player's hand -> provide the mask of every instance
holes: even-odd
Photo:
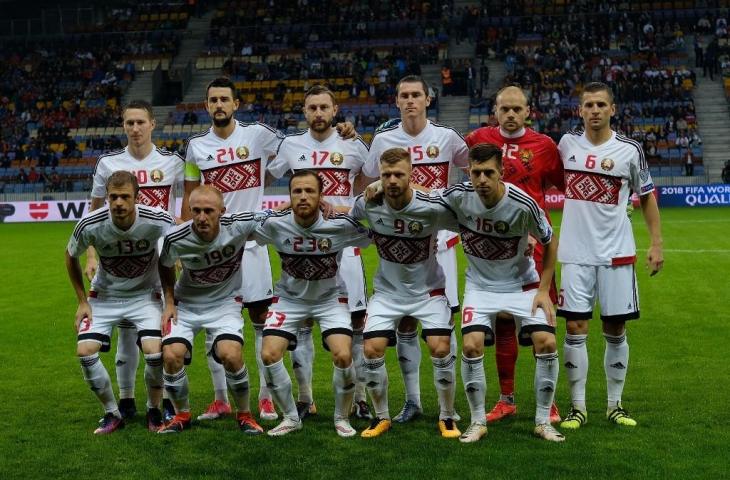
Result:
[[[537,241],[532,235],[528,235],[528,244],[526,249],[525,250],[524,255],[525,257],[529,257],[533,256],[537,242]]]
[[[335,128],[340,136],[344,139],[348,140],[353,139],[357,137],[357,133],[354,126],[351,122],[347,121],[345,122],[337,123]]]
[[[284,202],[280,203],[273,208],[272,210],[276,212],[281,212],[290,208],[291,208],[291,204],[288,200]]]
[[[376,180],[367,186],[363,192],[364,198],[366,202],[373,202],[378,204],[382,203],[384,193],[382,184],[382,180]]]
[[[94,256],[87,256],[87,259],[85,267],[84,272],[88,280],[91,282],[97,270],[98,266],[98,259]]]
[[[92,322],[92,310],[90,305],[87,301],[83,301],[85,302],[80,303],[75,314],[74,328],[77,334],[82,326],[84,330],[88,329]]]
[[[324,218],[332,218],[338,213],[334,205],[322,199],[319,204],[320,209]]]
[[[176,305],[175,307],[174,302],[170,302],[166,304],[162,314],[161,321],[161,331],[163,337],[169,334],[171,329],[172,324],[177,324]]]
[[[650,271],[650,276],[656,275],[663,267],[664,262],[663,255],[662,247],[653,245],[649,248],[647,256],[646,266]]]
[[[556,327],[556,318],[553,304],[548,291],[537,290],[538,292],[533,299],[532,312],[532,316],[536,315],[538,307],[544,311],[549,326]]]

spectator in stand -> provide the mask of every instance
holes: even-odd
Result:
[[[686,134],[686,132],[683,134],[679,134],[679,132],[675,141],[675,144],[678,149],[681,150],[687,149],[689,146],[689,139]]]
[[[24,168],[20,168],[19,172],[16,178],[18,184],[19,183],[28,183],[29,179],[29,177]]]
[[[27,176],[27,182],[30,183],[36,183],[40,181],[40,175],[33,165],[31,166]]]
[[[687,148],[683,156],[683,160],[685,171],[685,176],[693,176],[694,168],[694,156],[691,149]]]
[[[56,192],[61,191],[62,187],[62,179],[60,175],[55,168],[52,168],[50,178],[50,192]]]
[[[453,80],[450,66],[448,64],[444,64],[441,69],[442,96],[447,96],[452,94]]]

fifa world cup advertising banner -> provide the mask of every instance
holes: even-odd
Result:
[[[694,207],[715,206],[730,206],[730,185],[726,184],[712,184],[708,185],[699,185],[677,186],[658,187],[660,206]]]

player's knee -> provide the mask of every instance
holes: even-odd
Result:
[[[238,371],[242,366],[242,358],[240,348],[237,348],[231,345],[224,346],[218,345],[216,349],[216,355],[225,368],[230,371]]]
[[[332,349],[332,355],[333,363],[339,368],[345,368],[351,365],[352,361],[352,356],[350,350],[346,348],[341,348],[339,349]]]
[[[283,358],[283,353],[273,348],[269,348],[263,347],[261,353],[261,359],[264,365],[268,366],[278,362]]]
[[[91,341],[85,341],[77,344],[77,356],[82,357],[92,355],[100,351],[101,344]]]
[[[476,358],[482,355],[484,348],[484,344],[483,340],[479,341],[476,339],[471,338],[467,338],[468,336],[463,339],[462,351],[464,356],[468,358]]]
[[[588,334],[588,328],[589,324],[588,320],[568,320],[566,323],[566,330],[567,334],[574,335],[583,335]]]
[[[450,337],[429,337],[428,345],[429,345],[431,356],[435,358],[444,358],[451,353],[450,342]]]
[[[384,348],[382,348],[378,345],[373,342],[370,342],[366,340],[363,347],[364,356],[369,359],[373,359],[380,358],[384,356]]]
[[[142,350],[144,354],[155,354],[161,352],[161,342],[159,338],[154,340],[145,340],[141,342]]]
[[[534,349],[534,354],[540,354],[553,353],[557,351],[556,339],[554,335],[546,332],[538,332],[533,334],[532,338]]]
[[[619,336],[624,334],[625,330],[625,322],[603,322],[603,333],[614,336]]]
[[[162,350],[163,354],[163,362],[165,371],[169,373],[175,373],[180,371],[184,365],[184,356],[185,352],[184,348],[177,348],[181,345],[172,344],[170,345],[165,345]]]
[[[404,317],[401,321],[398,326],[398,332],[405,333],[411,333],[416,331],[417,325],[416,319],[412,317]]]

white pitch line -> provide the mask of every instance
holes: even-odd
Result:
[[[726,254],[730,254],[730,249],[663,249],[663,252],[670,253],[711,253]],[[643,251],[648,250],[648,246],[643,248],[639,247],[636,249],[639,251],[645,250]]]

